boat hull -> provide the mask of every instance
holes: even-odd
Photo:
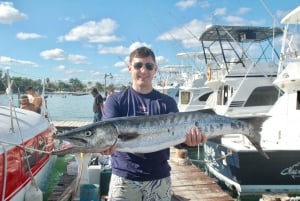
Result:
[[[37,182],[38,186],[43,193],[44,194],[47,189],[46,190],[46,185],[48,181],[50,174],[54,165],[56,161],[57,156],[51,156],[49,159],[44,162],[43,166],[41,166],[39,170],[34,174],[35,181]],[[26,193],[30,186],[30,179],[28,179],[26,185],[24,182],[24,187],[19,186],[21,187],[17,189],[16,188],[15,194],[11,194],[11,198],[8,198],[4,200],[19,201],[24,200],[24,197]]]
[[[207,167],[210,173],[217,177],[220,181],[225,183],[229,188],[235,191],[239,194],[253,194],[269,192],[284,193],[300,193],[300,150],[274,150],[266,151],[270,158],[271,159],[266,159],[260,155],[256,150],[244,150],[234,151],[227,147],[213,142],[208,142],[205,146],[205,158]]]
[[[25,194],[29,191],[32,181],[32,177],[40,190],[45,192],[48,179],[50,175],[56,156],[51,155],[50,152],[54,148],[53,136],[56,132],[56,128],[50,124],[46,118],[34,112],[17,108],[13,109],[15,116],[11,117],[11,110],[7,107],[0,106],[0,123],[4,122],[0,127],[0,195],[0,199],[3,200],[24,201]]]

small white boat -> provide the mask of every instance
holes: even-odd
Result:
[[[4,201],[8,200],[15,201],[27,201],[31,200],[42,201],[42,190],[45,190],[50,169],[55,162],[56,157],[49,154],[49,153],[53,148],[53,139],[52,137],[56,130],[43,115],[28,110],[24,110],[13,106],[10,94],[9,94],[8,98],[10,98],[10,106],[0,106],[0,161],[0,199]]]
[[[162,93],[166,94],[176,99],[178,98],[179,85],[180,86],[181,86],[183,82],[183,78],[182,76],[184,72],[191,68],[191,66],[181,65],[166,65],[159,69],[158,73],[155,78],[154,83],[154,88]]]
[[[200,70],[193,70],[195,71],[190,71],[183,74],[184,79],[184,83],[179,87],[179,89],[178,108],[180,112],[183,112],[199,110],[204,108],[206,104],[207,99],[209,96],[213,91],[212,89],[204,85],[207,79],[207,75]],[[179,53],[176,55],[178,58],[187,59],[199,60],[203,59],[203,53],[190,52],[186,52],[184,53]]]

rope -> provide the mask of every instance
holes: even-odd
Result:
[[[40,190],[39,189],[36,182],[32,172],[31,169],[29,161],[27,152],[25,151],[24,153],[26,158],[26,162],[28,167],[29,175],[33,184],[36,189],[36,190]],[[21,145],[20,145],[23,149],[26,148],[24,142],[23,136],[20,128],[19,120],[20,119],[16,118],[17,128],[18,128],[19,134],[21,141]],[[15,109],[14,107],[13,111],[15,115],[15,117],[17,117],[17,114]]]
[[[78,191],[79,185],[80,187],[80,182],[82,177],[83,167],[83,162],[85,154],[84,153],[80,153],[81,162],[80,165],[79,175],[77,179],[77,181],[75,185],[75,189],[74,193],[75,195]],[[75,196],[72,196],[72,201],[74,200]]]
[[[228,153],[218,158],[216,158],[209,162],[216,162],[220,160],[222,160],[228,157],[228,156],[232,156],[232,152],[231,149]],[[193,159],[189,159],[190,161],[200,163],[206,163],[209,161],[205,160]]]
[[[40,153],[51,154],[52,152],[40,150],[34,148],[30,148],[25,146],[22,144],[21,145],[19,144],[14,143],[1,140],[0,139],[0,143],[3,144],[11,145],[16,146],[25,150],[38,152]]]

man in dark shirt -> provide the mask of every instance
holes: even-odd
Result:
[[[93,109],[94,115],[93,122],[101,121],[102,120],[103,112],[103,100],[102,96],[101,96],[96,88],[93,88],[91,92],[91,93],[94,98]]]
[[[111,164],[112,166],[112,174],[109,192],[109,201],[148,201],[152,200],[159,201],[171,201],[171,190],[170,167],[168,163],[170,152],[169,148],[155,152],[143,154],[134,154],[116,151],[114,146],[103,154],[112,154]],[[104,119],[128,116],[143,116],[165,114],[178,112],[176,101],[172,98],[153,89],[152,82],[154,76],[158,69],[153,51],[146,47],[142,47],[133,51],[130,55],[130,59],[128,69],[132,77],[132,86],[125,90],[111,95],[107,99],[104,108]],[[201,133],[199,129],[194,128],[187,132],[185,144],[189,146],[196,146],[197,144],[206,142],[206,136]]]

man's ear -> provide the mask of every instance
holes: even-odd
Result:
[[[129,64],[128,66],[128,70],[130,73],[131,69],[131,66]]]
[[[156,74],[158,70],[158,67],[159,66],[155,65],[155,70],[154,68],[155,72]]]

